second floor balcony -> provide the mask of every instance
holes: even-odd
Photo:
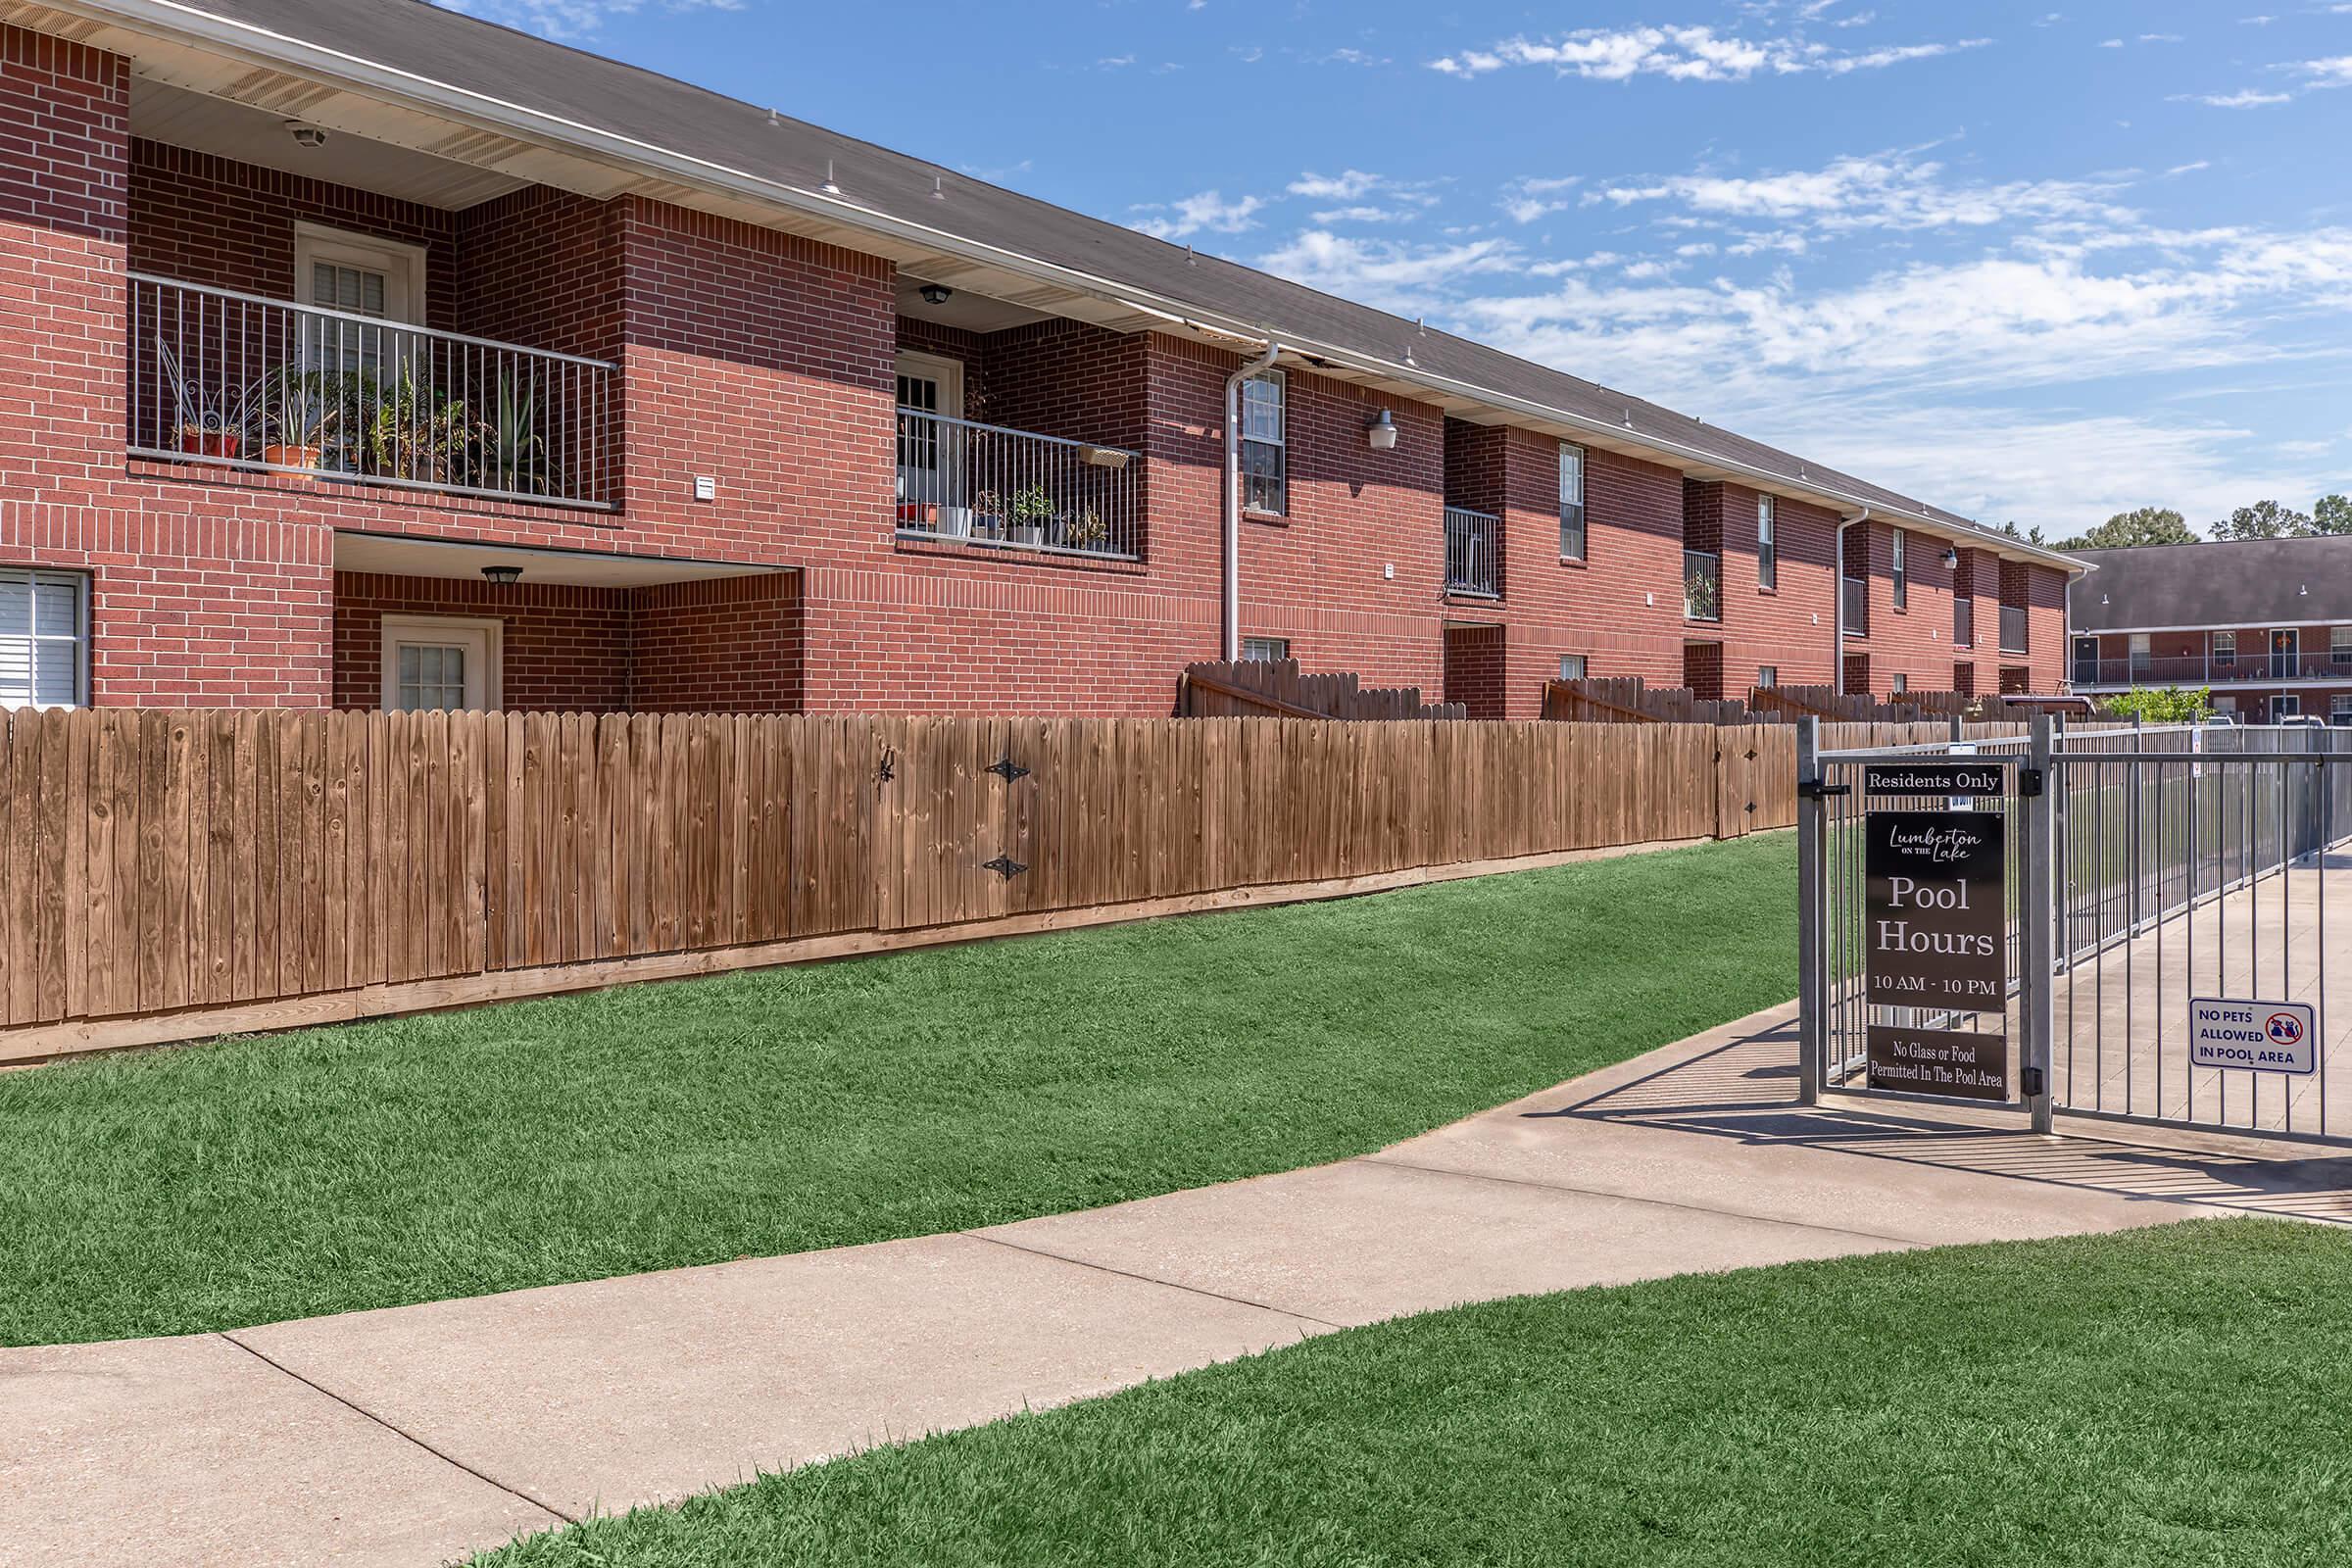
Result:
[[[1845,637],[1866,637],[1869,629],[1869,596],[1867,579],[1848,575],[1842,579],[1842,630]]]
[[[2340,650],[2264,652],[2257,650],[2217,659],[2208,655],[2115,657],[2077,657],[2069,662],[2072,681],[2076,686],[2146,686],[2226,687],[2250,683],[2326,682],[2352,684],[2352,644]]]
[[[1448,505],[1444,508],[1446,558],[1446,588],[1448,593],[1492,597],[1498,595],[1496,566],[1499,523],[1497,517],[1475,510]]]
[[[1719,553],[1685,549],[1684,554],[1685,615],[1687,619],[1706,621],[1722,620],[1721,559]]]
[[[897,532],[902,538],[1138,561],[1143,553],[1143,461],[1137,452],[956,418],[906,406],[897,410]]]
[[[360,312],[310,306],[135,272],[129,276],[127,447],[132,456],[227,468],[295,474],[462,495],[609,510],[618,504],[619,454],[614,440],[620,397],[618,368],[608,362],[404,323]]]

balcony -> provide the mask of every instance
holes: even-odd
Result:
[[[2071,662],[2073,684],[2080,686],[2228,686],[2304,681],[2352,684],[2352,658],[2337,658],[2328,652],[2264,654],[2253,651],[2223,662],[2200,655],[2125,658],[2074,659]]]
[[[1688,620],[1720,621],[1722,617],[1720,557],[1719,553],[1685,549],[1684,554],[1685,615]]]
[[[1448,593],[1498,598],[1496,561],[1499,520],[1494,516],[1465,508],[1448,505],[1444,510],[1446,553],[1446,589]]]
[[[1869,599],[1867,578],[1845,576],[1842,582],[1843,603],[1842,612],[1842,634],[1851,637],[1860,637],[1868,635],[1869,617]]]
[[[612,436],[621,392],[618,368],[606,362],[133,272],[129,277],[127,449],[137,457],[238,470],[288,473],[466,496],[610,510],[619,501],[619,455]]]
[[[1974,603],[1971,597],[1956,597],[1954,601],[1954,612],[1952,641],[1954,648],[1971,648],[1974,644]]]
[[[2028,612],[2026,607],[2003,604],[2000,608],[1998,630],[2000,653],[2024,654],[2028,652]]]
[[[1130,561],[1142,558],[1142,461],[1136,452],[959,419],[903,406],[897,412],[898,498],[896,527],[900,538]]]

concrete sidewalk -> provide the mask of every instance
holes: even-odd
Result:
[[[1942,1243],[2050,1236],[2252,1209],[2352,1221],[2352,1160],[2271,1146],[2098,1129],[2034,1139],[2009,1118],[1872,1105],[1797,1108],[1792,1009],[1780,1008],[1353,1161],[987,1230],[172,1339],[0,1351],[0,1559],[60,1564],[433,1564],[568,1519],[684,1495],[822,1456],[1086,1396],[1352,1324],[1493,1297]]]

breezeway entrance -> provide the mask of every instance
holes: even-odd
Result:
[[[2054,1113],[2258,1135],[2352,1142],[2352,733],[2311,726],[2105,728],[2071,732],[2045,715],[2024,736],[1981,735],[1924,747],[1820,753],[1813,722],[1799,728],[1800,983],[1803,1094],[1967,1101],[2016,1108],[2046,1132]]]

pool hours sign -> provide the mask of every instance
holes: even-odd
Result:
[[[1878,1004],[1971,1012],[2000,1012],[2005,1009],[2006,978],[2003,820],[1996,812],[1945,811],[1875,811],[1866,814],[1864,953],[1867,1002]]]

